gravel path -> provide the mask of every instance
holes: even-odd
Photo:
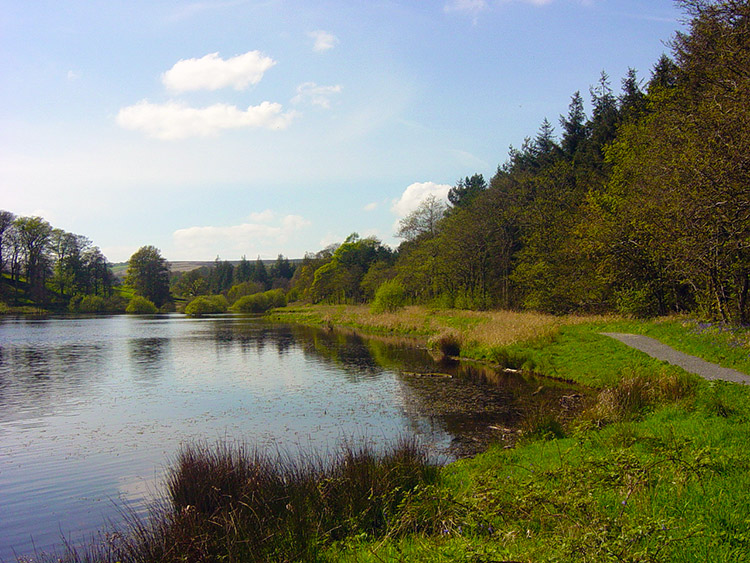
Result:
[[[722,380],[746,384],[750,384],[750,376],[736,370],[725,368],[697,357],[676,350],[655,339],[643,335],[619,333],[600,333],[606,336],[614,338],[655,358],[678,366],[691,373],[696,374],[708,380]]]

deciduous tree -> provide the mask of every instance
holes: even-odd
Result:
[[[169,283],[169,265],[158,249],[151,245],[142,247],[130,257],[126,278],[126,283],[135,289],[137,294],[153,302],[159,308],[170,300]]]

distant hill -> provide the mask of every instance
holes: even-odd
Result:
[[[181,273],[190,271],[202,267],[211,267],[216,262],[212,261],[175,261],[169,262],[171,273]],[[126,262],[112,264],[112,270],[115,276],[119,278],[124,278],[127,271],[128,263]],[[275,263],[276,259],[269,260],[264,258],[263,262],[267,269]],[[295,266],[303,261],[300,259],[289,259],[289,262]],[[240,263],[240,260],[229,260],[229,262],[235,266]],[[254,262],[254,260],[249,261]]]

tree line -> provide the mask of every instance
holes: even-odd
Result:
[[[555,313],[617,311],[640,316],[692,311],[708,317],[746,324],[750,318],[750,24],[750,5],[747,0],[680,0],[679,4],[690,19],[685,31],[674,35],[671,57],[663,54],[645,82],[631,68],[616,93],[606,72],[589,91],[592,112],[587,116],[580,91],[572,95],[567,113],[559,118],[560,135],[546,118],[536,134],[511,151],[488,183],[479,173],[462,179],[451,189],[446,203],[430,197],[400,223],[398,235],[404,240],[394,252],[375,239],[351,236],[340,245],[307,255],[292,280],[292,296],[316,302],[355,302],[375,299],[378,286],[387,281],[390,292],[397,285],[406,301],[472,308],[527,308]]]
[[[53,305],[62,303],[66,304],[74,297],[92,296],[111,297],[115,279],[106,258],[99,249],[86,237],[55,228],[42,218],[18,216],[9,211],[0,210],[0,293],[0,298],[13,304]]]
[[[480,173],[464,177],[454,185],[445,201],[430,196],[399,224],[400,245],[393,250],[374,237],[351,235],[341,243],[307,255],[296,267],[281,255],[270,268],[261,259],[233,264],[217,258],[213,266],[174,276],[156,248],[145,246],[131,257],[126,284],[158,307],[168,306],[175,297],[186,301],[208,295],[222,295],[230,305],[247,296],[274,291],[261,301],[276,302],[278,291],[286,292],[286,300],[337,303],[373,302],[388,308],[411,302],[463,308],[524,308],[554,313],[615,311],[644,316],[688,311],[730,322],[747,323],[750,319],[750,33],[750,0],[677,0],[688,18],[686,29],[673,37],[671,57],[665,54],[655,63],[646,81],[630,68],[616,92],[604,71],[589,91],[591,110],[588,115],[581,91],[572,94],[566,114],[559,117],[560,134],[548,119],[517,148],[513,147],[488,182]],[[59,296],[111,292],[113,280],[104,256],[88,239],[56,229],[38,217],[19,217],[0,211],[0,266],[4,293],[24,280],[33,299],[43,302],[52,287]]]

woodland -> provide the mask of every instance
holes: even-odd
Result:
[[[269,271],[263,261],[233,263],[217,259],[212,267],[170,276],[168,264],[154,247],[144,247],[132,256],[125,286],[163,308],[176,300],[189,301],[203,295],[223,295],[232,301],[250,294],[282,289],[288,301],[336,304],[373,302],[373,307],[388,310],[410,303],[469,309],[527,309],[556,314],[614,312],[643,317],[685,312],[740,325],[750,321],[750,5],[744,0],[680,0],[687,24],[671,39],[671,53],[656,61],[646,80],[631,68],[616,91],[605,71],[589,90],[590,112],[580,91],[573,93],[566,114],[559,117],[559,135],[553,122],[545,119],[536,133],[511,150],[490,179],[475,173],[457,181],[445,202],[431,196],[401,222],[397,234],[403,242],[394,250],[373,237],[361,238],[355,232],[344,241],[292,262],[280,255]],[[118,283],[100,250],[85,237],[55,229],[40,217],[19,217],[5,210],[0,213],[0,299],[6,306],[28,302],[41,306],[64,304],[73,309],[87,296],[100,296],[103,309]],[[147,266],[137,260],[145,253],[156,261],[157,293],[151,293]]]

